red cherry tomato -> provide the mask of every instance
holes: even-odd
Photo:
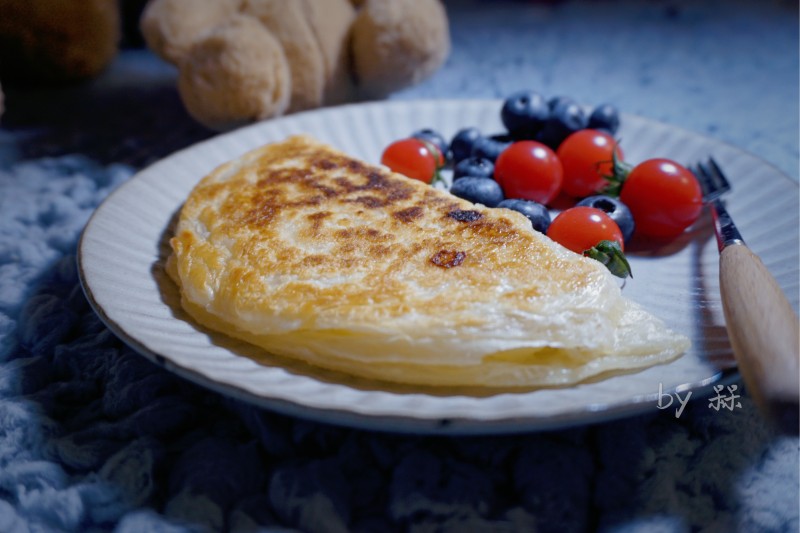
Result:
[[[560,193],[563,175],[563,171],[561,163],[553,151],[545,145],[536,141],[519,141],[512,144],[502,152],[496,160],[494,175],[504,192],[506,198],[532,200],[546,205]]]
[[[613,137],[609,134],[598,130],[590,129],[584,129],[573,133],[560,144],[557,150],[557,155],[562,164],[564,173],[562,189],[567,195],[580,198],[596,194],[609,184],[604,177],[613,174],[613,164],[612,159],[616,146],[616,156],[618,160],[623,161],[623,154]]]
[[[629,207],[636,224],[636,232],[647,236],[663,238],[675,238],[698,219],[702,209],[702,192],[696,179],[690,171],[681,165],[669,159],[657,158],[644,161],[631,170],[623,184],[620,199]]]
[[[381,158],[381,163],[393,171],[414,179],[427,183],[431,182],[437,170],[437,160],[442,156],[438,152],[434,154],[428,144],[415,138],[408,138],[393,142],[385,148]]]
[[[619,243],[620,250],[624,250],[622,233],[617,225],[606,213],[599,209],[586,206],[576,206],[559,213],[552,222],[547,231],[547,236],[567,248],[577,253],[583,253],[595,246],[601,241],[606,240]]]

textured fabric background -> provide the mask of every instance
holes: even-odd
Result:
[[[240,404],[180,380],[145,360],[114,338],[89,308],[78,284],[74,253],[79,233],[93,209],[116,186],[145,164],[211,134],[187,119],[174,92],[175,72],[143,50],[126,50],[103,77],[84,86],[44,90],[9,90],[0,136],[0,532],[55,531],[272,531],[601,531],[632,532],[798,531],[798,438],[776,437],[763,425],[745,392],[740,409],[713,411],[705,398],[694,398],[678,419],[671,409],[602,424],[536,434],[483,437],[429,437],[372,432],[328,426],[280,416]],[[758,154],[797,180],[798,168],[798,35],[796,3],[773,2],[567,1],[554,3],[476,0],[450,3],[454,48],[450,60],[433,79],[392,97],[501,97],[518,88],[535,88],[549,96],[564,93],[590,105],[611,101],[623,109],[711,135]]]

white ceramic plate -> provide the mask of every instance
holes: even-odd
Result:
[[[145,356],[184,377],[219,392],[284,413],[328,422],[393,431],[471,433],[527,431],[593,422],[658,408],[659,393],[697,391],[695,398],[730,375],[733,364],[718,295],[718,254],[708,214],[680,239],[663,248],[632,253],[629,257],[635,277],[625,284],[624,293],[693,341],[691,350],[677,361],[635,373],[568,388],[477,396],[397,389],[345,380],[335,375],[289,364],[254,362],[250,348],[199,328],[181,312],[176,289],[162,271],[172,219],[195,183],[213,168],[263,143],[280,140],[293,133],[308,133],[358,158],[377,163],[384,146],[422,127],[433,127],[449,138],[460,128],[476,125],[486,133],[502,132],[499,100],[448,100],[444,101],[394,101],[329,108],[268,121],[219,136],[179,152],[147,168],[116,190],[96,211],[84,231],[78,251],[82,283],[91,304],[115,334]],[[733,188],[726,203],[751,248],[760,256],[798,309],[798,184],[755,156],[708,138],[636,116],[624,116],[619,134],[629,163],[660,155],[689,163],[712,155],[729,175]]]

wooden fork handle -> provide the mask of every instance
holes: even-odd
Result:
[[[782,432],[797,435],[800,424],[800,323],[793,309],[775,280],[758,257],[743,244],[735,244],[723,249],[720,256],[720,289],[728,333],[739,369],[748,392],[765,415]]]

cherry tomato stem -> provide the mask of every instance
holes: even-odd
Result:
[[[614,161],[623,159],[622,151],[613,137],[609,134],[602,131],[591,129],[585,129],[573,133],[562,142],[557,151],[557,155],[562,163],[564,174],[562,189],[569,196],[581,198],[596,194],[604,190],[609,184],[608,177],[614,175]]]
[[[622,233],[617,225],[606,213],[599,209],[587,206],[576,206],[563,211],[553,220],[547,232],[548,237],[574,252],[585,255],[602,263],[616,276],[623,278],[631,275],[631,269],[623,253],[624,249]]]
[[[550,225],[547,232],[548,237],[574,252],[582,254],[589,250],[602,241],[615,241],[623,251],[624,247],[622,234],[618,226],[606,213],[599,209],[586,206],[576,206],[563,211],[557,215]]]

